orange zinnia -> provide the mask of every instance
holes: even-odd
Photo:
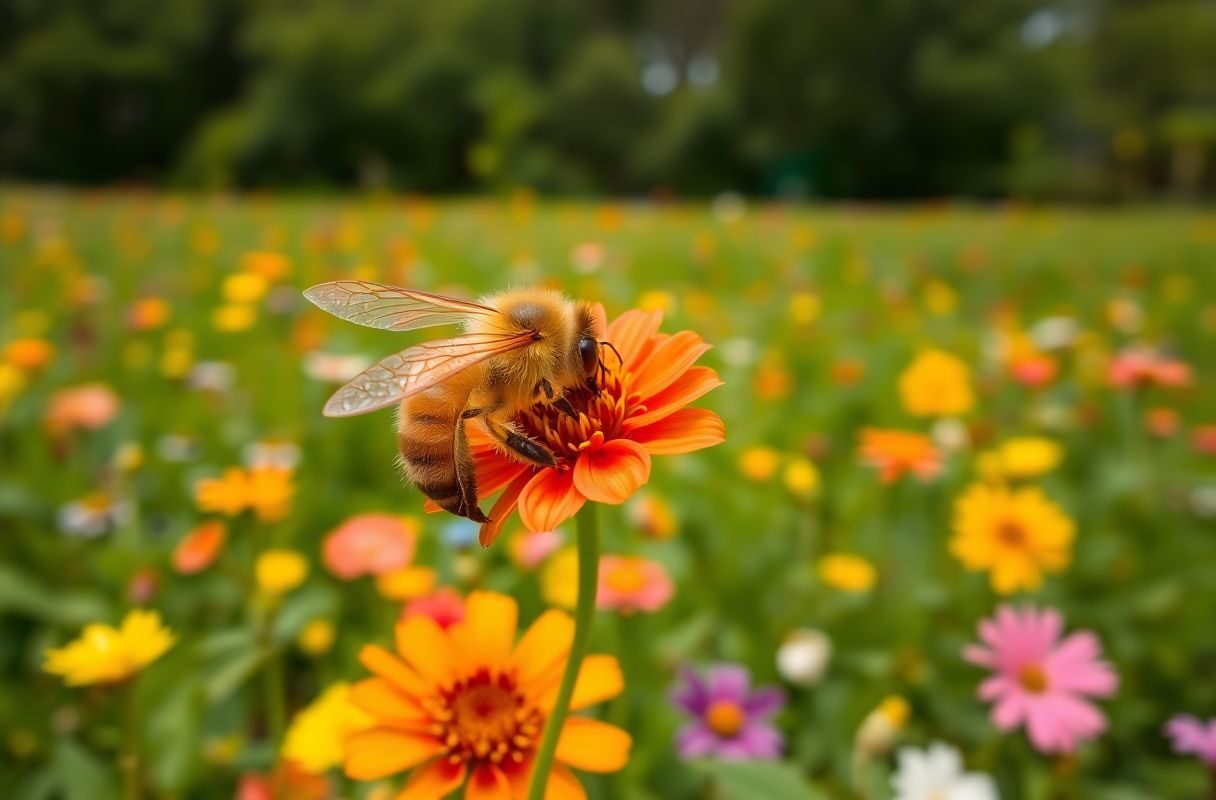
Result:
[[[186,534],[174,549],[172,556],[173,569],[181,574],[191,574],[203,571],[213,564],[223,550],[227,535],[226,527],[222,521],[212,520],[203,523]]]
[[[367,645],[359,659],[374,675],[351,688],[350,700],[374,719],[372,727],[349,734],[344,741],[344,765],[347,776],[357,780],[377,780],[407,770],[415,770],[396,800],[433,800],[458,790],[467,781],[465,800],[509,800],[527,794],[537,744],[555,700],[574,634],[574,623],[567,614],[553,609],[541,615],[515,644],[518,608],[512,597],[490,592],[473,592],[466,600],[464,620],[444,630],[428,615],[411,616],[396,625],[396,655],[379,646]],[[614,772],[627,764],[631,737],[618,727],[586,717],[569,717],[562,727],[545,795],[552,800],[573,800],[587,796],[570,767],[590,772]],[[615,657],[593,654],[582,662],[570,709],[581,709],[617,696],[623,689],[623,676]]]
[[[517,504],[525,526],[534,531],[551,531],[575,514],[587,500],[620,505],[650,479],[651,456],[687,453],[721,443],[725,436],[722,420],[710,410],[684,407],[723,383],[713,369],[693,364],[711,347],[691,330],[668,335],[658,332],[663,313],[629,310],[608,325],[606,337],[617,354],[605,347],[603,354],[606,372],[602,377],[599,396],[582,387],[565,395],[580,416],[576,421],[550,405],[537,405],[517,416],[516,422],[526,434],[549,447],[559,463],[556,468],[540,469],[520,463],[502,453],[479,426],[468,426],[481,499],[503,490],[480,533],[482,546],[491,545]]]
[[[909,431],[867,428],[862,430],[859,454],[863,462],[878,469],[881,480],[885,483],[893,483],[906,474],[914,474],[922,480],[929,480],[941,472],[942,464],[940,454],[931,439],[926,435]]]

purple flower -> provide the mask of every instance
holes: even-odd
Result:
[[[1195,756],[1207,766],[1216,768],[1216,718],[1209,719],[1206,723],[1191,715],[1179,714],[1170,719],[1165,728],[1165,733],[1171,740],[1174,751],[1178,754]]]
[[[672,694],[672,702],[692,718],[677,734],[676,745],[681,757],[689,759],[707,756],[737,760],[776,758],[781,754],[783,739],[769,719],[784,707],[785,695],[781,689],[774,687],[762,687],[752,691],[750,674],[744,667],[720,663],[709,668],[707,678],[703,680],[693,669],[681,669],[681,681]]]

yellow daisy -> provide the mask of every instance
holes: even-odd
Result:
[[[175,642],[174,634],[163,625],[158,612],[135,609],[128,613],[118,629],[104,624],[93,624],[86,626],[80,636],[63,647],[47,651],[44,666],[46,672],[62,676],[69,685],[118,683],[128,679],[165,653]]]
[[[1044,572],[1060,572],[1070,564],[1075,527],[1072,520],[1037,488],[1029,487],[1012,491],[1005,487],[976,484],[956,501],[955,535],[950,544],[951,552],[971,571],[988,571],[993,589],[1001,594],[1010,594],[1021,589],[1034,590],[1042,584]]]

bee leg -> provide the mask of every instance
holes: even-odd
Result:
[[[572,419],[576,421],[579,419],[579,415],[570,402],[565,396],[560,396],[552,401],[552,405]]]
[[[468,443],[464,419],[456,421],[455,432],[454,462],[459,495],[458,513],[477,523],[484,523],[490,521],[478,505],[477,485],[474,464]]]
[[[509,423],[496,422],[492,417],[487,416],[483,418],[487,432],[514,456],[523,462],[543,467],[556,467],[556,460],[553,454],[547,447],[534,441],[525,435],[519,432]]]
[[[586,378],[586,387],[594,396],[599,397],[601,393],[600,388],[593,375]]]
[[[543,392],[547,400],[552,403],[555,397],[555,391],[551,383],[543,377],[539,382],[534,390],[534,395]]]

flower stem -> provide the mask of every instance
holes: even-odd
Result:
[[[569,710],[569,706],[580,667],[586,653],[596,600],[599,562],[599,530],[596,503],[587,502],[576,516],[578,551],[578,590],[573,639],[557,697],[547,721],[534,763],[530,789],[528,796],[529,800],[543,800],[546,790],[559,736]]]
[[[138,800],[141,796],[141,768],[139,714],[135,680],[133,678],[124,689],[125,706],[123,713],[124,742],[121,760],[124,779],[124,800]]]

